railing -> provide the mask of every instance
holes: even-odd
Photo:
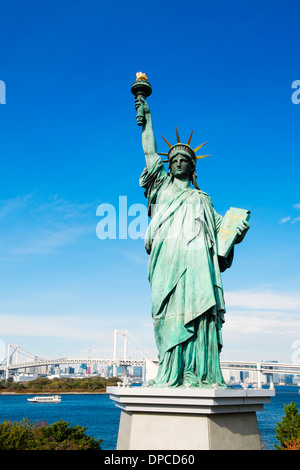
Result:
[[[114,338],[113,349],[110,357],[91,357],[95,354],[103,354],[95,349],[90,349],[88,354],[84,351],[82,357],[63,357],[51,359],[40,358],[27,351],[19,345],[8,345],[8,350],[7,357],[0,366],[0,372],[5,373],[6,378],[8,378],[10,371],[45,366],[67,364],[80,364],[85,363],[90,365],[95,364],[104,365],[112,367],[115,376],[119,366],[127,367],[134,366],[139,366],[146,367],[146,361],[150,361],[154,367],[158,367],[152,356],[147,357],[147,351],[132,337],[126,331],[114,330]],[[300,375],[300,364],[293,363],[244,361],[221,361],[221,370],[244,371],[253,372],[257,373],[257,381],[260,386],[263,375],[268,375],[272,386],[274,374],[285,374]],[[124,348],[123,352],[117,351],[117,342],[118,336],[122,336],[124,343]],[[128,350],[129,344],[128,339],[132,340],[133,346],[138,357],[132,358],[135,354],[134,352],[131,357]],[[24,359],[20,362],[21,354]]]

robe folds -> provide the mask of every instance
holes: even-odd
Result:
[[[215,383],[221,386],[225,386],[220,367],[219,356],[222,346],[222,325],[224,321],[225,307],[218,255],[217,236],[222,217],[216,213],[210,198],[205,192],[191,188],[181,189],[165,171],[161,160],[158,156],[150,171],[146,166],[140,178],[140,186],[144,188],[148,202],[149,214],[151,219],[145,237],[145,248],[149,255],[148,274],[151,289],[152,307],[155,340],[158,350],[159,367],[157,377],[152,385],[158,387],[168,385],[172,387],[188,384],[199,387],[208,387]],[[221,267],[222,271],[231,265],[233,252],[228,258],[226,267]]]

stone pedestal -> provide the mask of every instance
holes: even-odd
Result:
[[[107,392],[121,410],[117,450],[260,450],[261,446],[256,415],[256,411],[262,411],[264,404],[270,402],[270,397],[275,395],[275,390],[265,389],[229,389],[175,388],[121,387],[107,387]]]

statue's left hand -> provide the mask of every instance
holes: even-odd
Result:
[[[150,113],[150,110],[148,105],[146,101],[143,97],[139,96],[139,97],[135,99],[135,109],[138,110],[141,105],[143,108],[144,113]]]
[[[250,224],[246,221],[242,220],[236,223],[236,231],[238,235],[235,244],[241,243],[241,242],[245,236],[250,227]]]

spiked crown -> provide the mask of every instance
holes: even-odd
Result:
[[[165,163],[170,162],[176,155],[180,154],[186,156],[192,160],[196,165],[196,160],[202,158],[210,156],[211,155],[204,155],[196,156],[195,152],[205,145],[208,142],[205,142],[199,146],[193,149],[190,145],[193,133],[193,130],[186,144],[180,142],[178,131],[176,126],[177,143],[173,146],[162,136],[161,136],[166,143],[170,149],[168,153],[159,153],[159,155],[166,156],[169,158],[163,161]]]

